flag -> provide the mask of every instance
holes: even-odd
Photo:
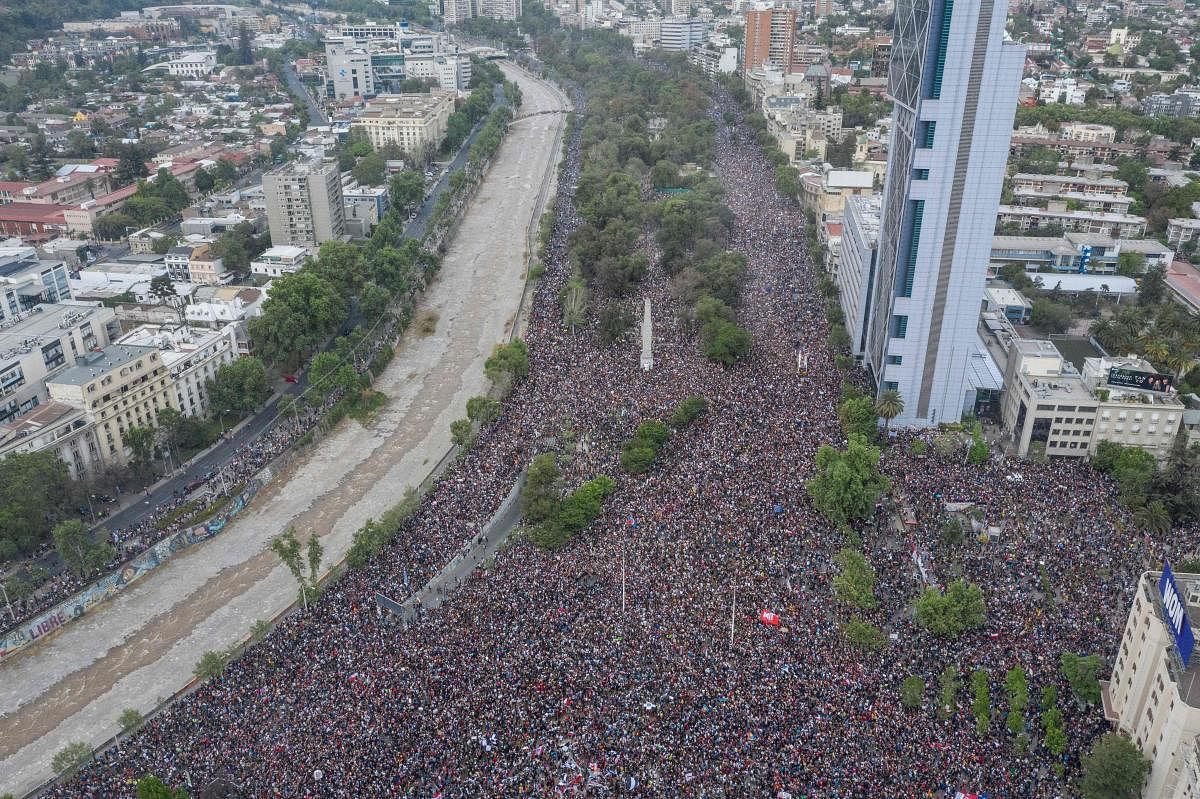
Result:
[[[955,799],[979,799],[978,794],[972,793],[967,793],[959,791],[955,795]]]
[[[779,626],[781,622],[780,617],[775,613],[766,609],[762,609],[759,613],[759,619],[764,625],[771,626]]]

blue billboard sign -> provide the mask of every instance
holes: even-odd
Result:
[[[1187,667],[1195,644],[1194,637],[1187,614],[1185,601],[1177,587],[1169,563],[1164,562],[1163,572],[1159,582],[1159,589],[1162,600],[1163,619],[1172,634],[1184,666]]]
[[[1080,249],[1081,255],[1079,261],[1078,273],[1087,273],[1091,257],[1093,251],[1091,246],[1085,245]]]

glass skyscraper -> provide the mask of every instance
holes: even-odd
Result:
[[[1004,40],[1008,0],[897,0],[888,89],[895,101],[879,241],[878,267],[865,358],[881,392],[894,388],[903,396],[905,411],[894,424],[923,427],[958,420],[972,395],[966,364],[978,347],[977,324],[1025,54],[1024,46]]]

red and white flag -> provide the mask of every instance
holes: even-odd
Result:
[[[955,793],[955,799],[979,799],[978,794],[972,793],[966,793],[960,791]]]
[[[764,625],[771,626],[778,626],[782,623],[779,615],[767,609],[762,609],[759,613],[759,619]]]

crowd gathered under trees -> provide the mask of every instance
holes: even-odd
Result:
[[[522,20],[551,75],[577,95],[553,216],[543,226],[541,271],[527,339],[496,351],[488,371],[508,387],[502,401],[467,407],[479,429],[424,502],[411,497],[355,535],[352,569],[323,589],[313,608],[287,619],[239,659],[206,673],[210,681],[91,764],[63,755],[64,771],[81,770],[53,795],[169,796],[167,785],[241,785],[243,791],[292,796],[583,796],[948,796],[965,789],[997,797],[1126,796],[1140,784],[1147,765],[1126,737],[1104,733],[1098,690],[1140,567],[1157,562],[1166,540],[1110,499],[1116,489],[1081,463],[1026,463],[1022,484],[1003,479],[1013,467],[990,454],[973,426],[941,433],[882,435],[868,418],[895,419],[904,398],[864,400],[862,377],[829,338],[838,325],[835,291],[810,252],[811,223],[772,185],[776,164],[757,142],[739,91],[703,83],[667,55],[637,62],[616,34],[556,29],[538,8]],[[524,532],[440,608],[405,627],[381,622],[370,607],[376,591],[403,598],[475,537],[525,467]],[[656,308],[654,368],[643,374],[627,321],[647,296]],[[961,503],[1002,534],[985,540],[946,504]],[[1195,525],[1175,529],[1173,544],[1195,546]],[[669,119],[661,139],[646,134],[653,116]],[[373,268],[365,259],[355,283],[364,286]]]

